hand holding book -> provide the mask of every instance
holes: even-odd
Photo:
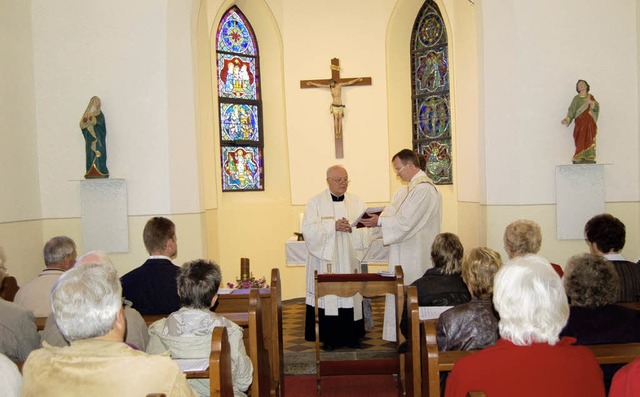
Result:
[[[373,227],[377,226],[377,221],[379,216],[383,211],[385,207],[369,207],[352,223],[352,227],[360,228],[365,227]]]

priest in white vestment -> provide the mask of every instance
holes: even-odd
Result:
[[[391,203],[379,217],[375,215],[361,222],[369,227],[380,226],[384,244],[390,246],[389,265],[389,271],[394,271],[395,265],[401,265],[404,273],[404,284],[409,285],[422,276],[428,268],[432,267],[430,252],[433,241],[440,232],[441,212],[441,200],[439,192],[431,180],[421,168],[417,155],[413,150],[403,149],[392,157],[392,163],[396,173],[408,185],[399,189],[395,194]],[[383,340],[395,340],[394,310],[385,310],[385,323],[383,331]],[[394,308],[394,305],[389,306],[393,301],[393,296],[387,295],[387,308]]]
[[[315,296],[314,291],[314,270],[320,274],[330,273],[345,274],[360,272],[360,262],[372,242],[369,228],[354,228],[350,226],[366,208],[364,203],[357,197],[347,192],[348,184],[348,172],[341,166],[332,166],[327,171],[327,179],[328,189],[313,197],[307,204],[302,227],[302,232],[308,249],[306,297],[307,310],[305,329],[305,338],[310,341],[315,340],[314,315]],[[364,335],[364,324],[362,312],[362,297],[358,294],[352,298],[327,297],[319,299],[320,315],[320,339],[324,344],[325,351],[341,346],[358,347],[360,338]]]

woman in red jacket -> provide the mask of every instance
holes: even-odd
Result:
[[[558,336],[568,319],[569,309],[563,283],[545,259],[536,255],[513,258],[495,276],[493,301],[500,318],[499,323],[500,340],[493,346],[458,361],[447,381],[446,397],[465,397],[469,391],[482,391],[491,397],[531,396],[562,397],[605,397],[602,372],[592,352],[583,346],[574,346],[575,338]]]

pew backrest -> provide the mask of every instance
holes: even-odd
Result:
[[[439,351],[436,336],[436,320],[424,320],[420,322],[423,334],[421,338],[421,344],[423,391],[423,396],[440,396],[440,373],[453,370],[455,364],[459,359],[475,353],[480,350],[452,351]],[[599,364],[625,364],[630,362],[640,355],[640,343],[622,343],[618,344],[584,345],[592,351],[596,359]]]
[[[271,274],[271,280],[270,319],[271,325],[267,329],[270,333],[270,344],[268,345],[270,362],[272,377],[271,392],[271,396],[278,397],[284,397],[284,371],[283,348],[283,333],[282,329],[283,325],[282,316],[282,292],[279,268],[273,268]]]
[[[249,354],[253,367],[253,381],[251,387],[251,396],[261,397],[270,395],[271,373],[269,355],[264,343],[262,318],[263,314],[259,290],[251,289],[249,296],[249,309],[248,313],[249,319],[249,324],[248,328],[250,345]]]
[[[422,396],[422,391],[420,343],[420,328],[419,311],[417,290],[417,286],[408,286],[406,294],[406,306],[408,323],[407,332],[407,350],[405,354],[405,359],[406,395],[416,397]]]
[[[215,327],[212,334],[211,351],[209,362],[210,396],[229,397],[233,397],[233,384],[231,368],[231,360],[230,349],[226,327]]]
[[[358,293],[364,297],[375,297],[390,294],[395,297],[395,310],[396,350],[401,342],[400,323],[404,302],[404,278],[401,266],[396,266],[394,276],[388,277],[377,274],[360,273],[356,274],[319,274],[316,270],[314,274],[315,284],[315,309],[315,335],[316,377],[317,389],[320,393],[320,381],[322,376],[329,375],[334,375],[336,371],[342,374],[358,373],[359,366],[355,365],[348,367],[339,365],[337,361],[330,361],[330,365],[321,365],[320,344],[319,299],[328,295],[334,295],[340,297],[352,297]],[[404,355],[393,359],[377,361],[385,361],[385,368],[382,373],[397,373],[402,393],[406,391],[406,385]],[[360,360],[358,364],[362,365],[367,360]],[[334,368],[329,370],[330,366]]]

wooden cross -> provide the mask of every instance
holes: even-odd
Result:
[[[342,86],[361,85],[371,85],[372,81],[371,77],[340,78],[340,66],[338,57],[331,59],[331,79],[300,80],[300,88],[329,88],[332,96],[332,102],[330,106],[330,111],[333,116],[334,125],[335,151],[336,158],[343,158],[343,148],[342,119],[344,116],[344,110],[345,106],[342,102],[341,93]]]

